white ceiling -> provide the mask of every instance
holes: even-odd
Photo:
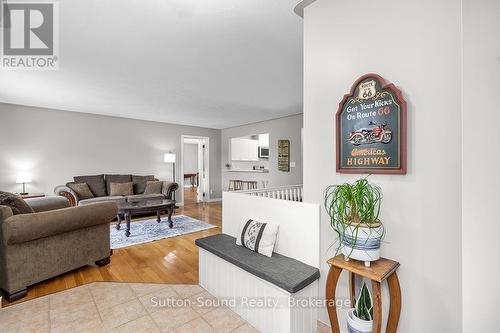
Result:
[[[302,20],[292,11],[297,0],[60,0],[60,69],[56,71],[1,71],[0,76],[0,102],[157,121],[215,128],[223,128],[295,114],[302,112]]]

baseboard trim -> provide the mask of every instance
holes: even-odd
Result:
[[[222,198],[212,198],[207,201],[209,202],[221,202],[222,200]]]
[[[330,326],[320,320],[317,320],[317,333],[331,333],[332,331]]]

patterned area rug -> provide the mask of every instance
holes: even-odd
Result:
[[[162,217],[162,221],[158,223],[155,218],[153,219],[135,222],[131,223],[130,237],[125,236],[126,225],[125,221],[122,221],[121,228],[120,230],[116,230],[115,225],[111,225],[110,229],[111,245],[112,250],[130,246],[167,238],[209,229],[214,228],[215,226],[193,218],[183,215],[177,215],[172,217],[174,227],[170,229],[167,217]]]

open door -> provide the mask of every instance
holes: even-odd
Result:
[[[182,138],[182,166],[181,170],[183,175],[182,180],[183,198],[182,203],[186,205],[209,201],[209,145],[209,138],[183,135]]]

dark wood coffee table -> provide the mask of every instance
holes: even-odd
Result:
[[[122,220],[125,219],[126,223],[126,230],[125,234],[128,238],[130,235],[130,224],[131,216],[134,215],[144,213],[151,213],[156,212],[157,216],[157,222],[160,223],[161,221],[161,212],[166,212],[168,215],[169,228],[173,228],[173,222],[171,217],[174,210],[176,204],[176,200],[170,200],[159,199],[155,200],[152,200],[123,203],[118,205],[118,212],[117,216],[118,222],[115,229],[120,230]]]

